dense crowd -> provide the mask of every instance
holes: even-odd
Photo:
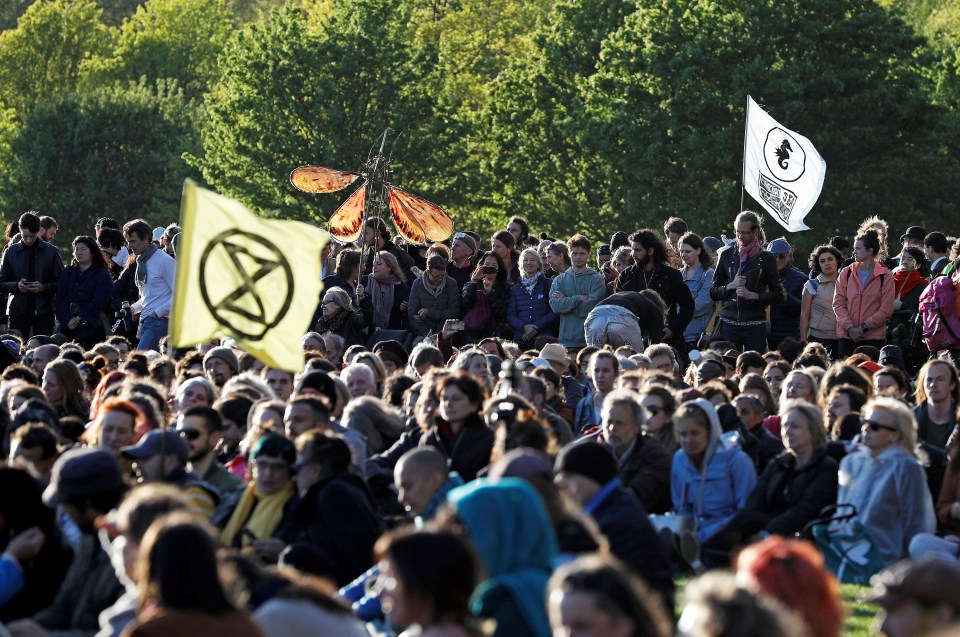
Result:
[[[54,220],[28,211],[9,227],[0,269],[6,328],[0,336],[0,415],[6,464],[0,471],[0,620],[13,636],[291,635],[576,636],[840,635],[845,617],[838,581],[873,583],[878,630],[892,637],[960,631],[960,379],[955,364],[960,338],[949,338],[960,269],[960,241],[909,226],[894,257],[885,221],[867,218],[851,241],[839,236],[813,250],[804,264],[785,237],[768,240],[755,212],[736,216],[733,238],[700,236],[679,218],[599,243],[577,233],[565,241],[535,235],[519,216],[486,241],[473,232],[456,232],[448,243],[402,246],[379,219],[367,220],[360,245],[327,245],[321,266],[324,288],[309,332],[300,336],[304,366],[294,372],[266,366],[230,338],[174,350],[167,339],[180,228],[100,219],[91,235],[74,238],[70,265],[61,261]]]

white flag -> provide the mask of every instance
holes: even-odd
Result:
[[[757,201],[788,231],[794,232],[810,229],[802,222],[820,196],[825,175],[826,163],[809,139],[782,126],[765,112],[748,95],[748,104],[743,167],[743,187]]]

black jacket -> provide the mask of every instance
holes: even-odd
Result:
[[[777,269],[775,255],[764,250],[746,263],[741,271],[737,246],[730,246],[720,251],[711,289],[710,295],[713,300],[722,302],[722,318],[737,322],[756,321],[766,321],[766,306],[784,302],[786,295]],[[741,275],[746,277],[746,289],[759,294],[759,300],[739,299],[735,290],[725,290],[726,285]]]
[[[823,508],[836,502],[839,464],[823,449],[815,453],[812,460],[798,470],[795,466],[795,456],[787,452],[777,457],[759,477],[757,484],[747,500],[745,508],[767,514],[768,518],[764,528],[767,532],[788,536],[803,530],[804,525],[815,519]]]
[[[62,261],[56,247],[38,237],[32,248],[20,242],[10,245],[4,253],[0,265],[0,292],[9,294],[7,305],[8,316],[25,316],[28,312],[28,301],[33,299],[33,315],[54,314],[55,310],[54,299],[63,267]],[[44,291],[39,294],[20,292],[18,284],[23,279],[42,282]],[[34,260],[32,273],[30,259]]]
[[[346,585],[373,565],[373,546],[382,531],[372,496],[361,478],[345,473],[327,478],[312,486],[298,502],[292,511],[288,522],[283,525],[280,539],[291,545],[299,545],[316,559],[317,574],[330,577],[340,586]]]
[[[667,325],[675,337],[681,339],[686,328],[693,316],[695,309],[695,303],[680,271],[665,264],[656,265],[649,279],[649,284],[645,278],[641,269],[637,265],[629,266],[620,274],[615,283],[615,292],[638,292],[644,289],[650,289],[656,291],[667,305]]]
[[[499,336],[503,334],[508,334],[509,327],[506,318],[510,300],[510,292],[509,285],[505,283],[500,284],[495,282],[492,287],[490,293],[486,295],[486,301],[491,313],[491,317],[485,329],[477,331],[466,328],[463,334],[464,339],[469,342],[475,342],[487,337]],[[478,284],[471,280],[463,288],[461,295],[461,312],[464,317],[477,305]]]

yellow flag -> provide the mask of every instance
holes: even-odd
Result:
[[[329,241],[329,233],[303,222],[262,219],[239,202],[199,187],[188,178],[184,186],[181,214],[182,235],[177,257],[176,281],[170,324],[171,343],[175,347],[187,347],[219,337],[232,337],[247,351],[270,366],[290,371],[300,371],[304,364],[299,338],[309,329],[321,292],[321,252]]]

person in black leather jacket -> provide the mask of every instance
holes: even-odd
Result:
[[[711,289],[711,298],[722,303],[722,338],[733,343],[744,351],[752,350],[763,352],[767,350],[766,308],[770,305],[784,302],[786,295],[780,279],[775,256],[761,248],[761,243],[765,240],[760,217],[754,212],[744,211],[737,216],[735,224],[737,243],[720,251]]]
[[[21,332],[25,340],[32,335],[49,335],[53,333],[55,313],[54,299],[63,267],[59,252],[54,246],[40,238],[40,220],[37,213],[27,212],[20,216],[20,241],[12,244],[6,249],[0,262],[0,291],[9,295],[7,303],[8,326]]]

